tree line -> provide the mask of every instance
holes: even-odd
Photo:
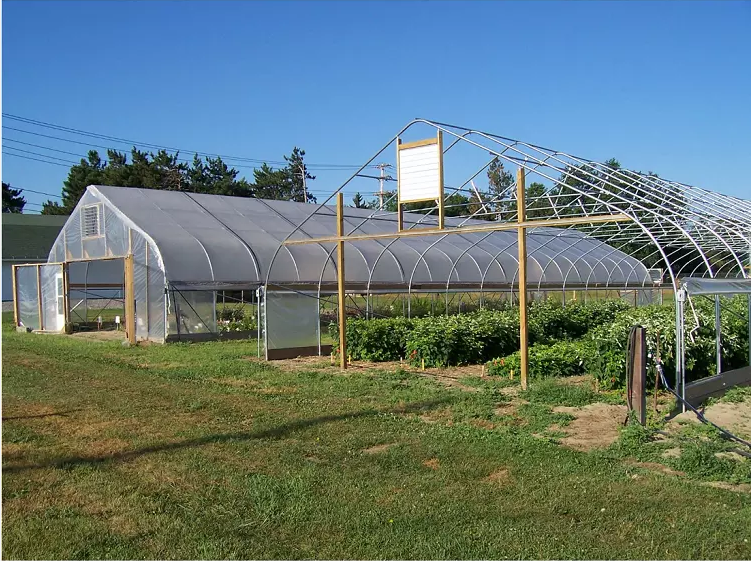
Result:
[[[104,158],[95,150],[89,150],[88,156],[70,168],[67,179],[63,183],[61,202],[49,200],[43,203],[42,214],[71,214],[88,185],[106,185],[191,192],[196,193],[283,200],[302,202],[317,202],[307,187],[307,181],[316,179],[308,170],[304,161],[305,151],[296,147],[289,156],[284,156],[285,166],[276,169],[265,164],[253,171],[253,182],[241,177],[238,170],[230,166],[220,157],[202,157],[195,153],[191,164],[180,160],[178,153],[173,154],[161,149],[155,153],[140,150],[134,147],[129,154],[110,149]],[[3,201],[5,211],[5,189]]]

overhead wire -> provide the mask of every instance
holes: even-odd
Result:
[[[136,141],[118,137],[55,124],[8,113],[2,113],[3,118],[8,119],[26,124],[82,136],[123,144],[138,146],[171,152],[179,152],[192,153],[212,157],[220,157],[225,160],[235,160],[259,164],[280,165],[286,166],[289,162],[285,160],[270,160],[228,155],[196,150],[191,150],[152,143]],[[337,170],[358,169],[360,165],[344,164],[316,163],[305,163],[306,167],[310,169],[333,171]],[[3,125],[3,128],[29,134],[43,136],[62,141],[86,144],[82,142],[53,136]]]

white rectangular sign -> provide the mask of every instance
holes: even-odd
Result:
[[[436,199],[440,199],[442,190],[441,179],[441,148],[439,143],[435,141],[430,143],[419,142],[417,146],[407,146],[399,148],[398,166],[398,180],[399,202],[403,203]]]

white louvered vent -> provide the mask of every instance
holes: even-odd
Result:
[[[82,215],[81,219],[82,227],[82,237],[85,238],[98,237],[102,235],[101,228],[101,205],[98,204],[82,207],[81,211]]]

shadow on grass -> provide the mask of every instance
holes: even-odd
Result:
[[[26,415],[7,417],[2,417],[2,421],[19,420],[27,419],[42,418],[54,416],[66,416],[71,413],[81,411],[81,409],[72,409],[64,411],[50,413],[33,415]]]
[[[194,447],[223,442],[281,438],[295,431],[326,423],[390,413],[406,413],[424,411],[453,400],[448,398],[419,402],[391,409],[381,410],[368,410],[342,414],[321,416],[292,422],[273,428],[256,432],[234,432],[217,434],[175,442],[168,442],[144,447],[137,449],[99,456],[85,457],[76,456],[54,459],[33,464],[28,464],[4,466],[1,471],[5,474],[18,473],[36,469],[55,468],[67,468],[79,466],[92,466],[110,462],[127,462],[148,454]]]

